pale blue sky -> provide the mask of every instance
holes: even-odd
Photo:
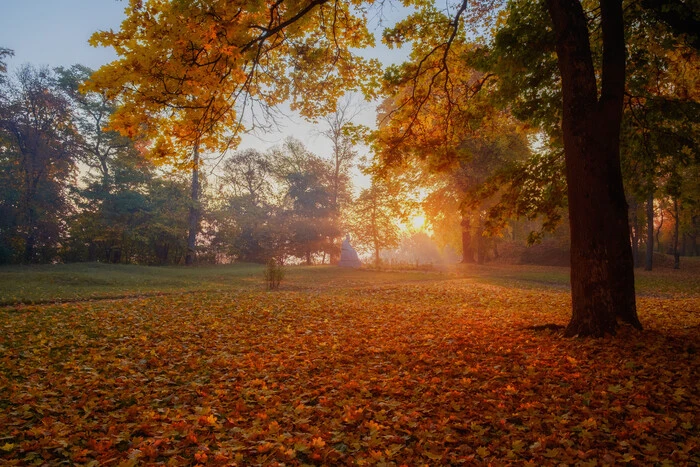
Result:
[[[119,29],[128,0],[0,0],[0,46],[14,50],[15,56],[8,59],[9,70],[26,63],[37,66],[64,67],[79,63],[94,69],[117,58],[111,49],[91,47],[87,42],[92,33],[99,30]],[[293,114],[289,119],[283,119],[281,131],[254,136],[246,134],[240,148],[254,147],[263,150],[278,143],[289,134],[301,140],[313,151],[321,156],[329,156],[330,145],[318,133],[319,128],[304,122]],[[395,62],[401,60],[405,53],[390,52],[381,46],[370,55],[377,56],[386,62]],[[368,104],[357,123],[374,124],[374,104]],[[392,9],[389,14],[398,12]]]
[[[27,63],[39,66],[68,66],[78,63],[94,68],[113,60],[117,56],[109,49],[91,47],[87,42],[92,33],[98,30],[118,29],[124,17],[124,8],[129,4],[125,1],[109,0],[0,0],[0,47],[13,49],[16,55],[7,62],[12,67]]]

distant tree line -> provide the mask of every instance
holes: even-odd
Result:
[[[216,176],[206,178],[197,171],[202,196],[192,198],[192,177],[183,169],[145,156],[147,141],[126,137],[106,127],[117,105],[104,94],[79,91],[93,71],[83,66],[51,69],[26,65],[9,74],[5,62],[12,51],[0,50],[0,264],[94,261],[162,265],[186,263],[192,206],[197,206],[196,258],[198,263],[265,262],[271,258],[292,260],[307,264],[337,262],[342,236],[351,232],[353,243],[379,264],[382,251],[400,244],[398,221],[419,205],[429,221],[435,243],[461,256],[462,262],[483,262],[498,256],[498,238],[522,241],[540,239],[566,216],[565,187],[560,178],[562,158],[555,131],[548,137],[546,150],[534,151],[529,143],[535,133],[522,128],[512,113],[493,106],[490,95],[476,95],[467,106],[444,116],[438,101],[432,115],[452,121],[417,120],[414,131],[394,145],[394,125],[411,118],[398,113],[393,102],[419,84],[411,81],[387,82],[387,92],[394,96],[384,101],[379,113],[389,117],[372,137],[376,156],[366,171],[373,176],[371,186],[354,195],[350,172],[357,160],[356,147],[363,130],[353,125],[351,104],[345,103],[323,120],[323,133],[332,143],[332,155],[322,158],[308,150],[301,141],[291,138],[268,150],[245,149],[233,152],[219,164]],[[695,153],[697,130],[691,95],[698,77],[688,72],[676,78],[675,92],[688,98],[653,97],[627,99],[623,146],[623,166],[630,209],[631,242],[637,265],[644,264],[643,249],[679,256],[700,254],[699,172]],[[464,94],[488,75],[466,67],[463,72]],[[410,199],[417,186],[424,192],[422,200]],[[640,76],[638,94],[650,91]],[[685,66],[698,67],[694,55]]]
[[[4,48],[0,89],[0,264],[94,261],[161,265],[184,264],[188,249],[189,211],[196,200],[200,216],[197,237],[197,261],[210,263],[240,261],[264,263],[271,258],[294,258],[307,264],[335,262],[339,256],[341,235],[350,231],[375,246],[387,246],[397,242],[397,227],[387,198],[379,199],[367,190],[360,195],[358,205],[364,209],[369,198],[384,211],[373,221],[382,228],[372,230],[372,222],[352,222],[352,185],[349,173],[355,160],[354,143],[357,129],[349,123],[349,104],[328,118],[327,135],[333,143],[333,155],[324,159],[312,153],[298,139],[288,139],[279,146],[265,151],[250,149],[233,152],[223,163],[217,177],[204,178],[199,170],[202,197],[192,200],[192,180],[186,172],[144,157],[142,148],[147,142],[128,138],[106,128],[116,103],[96,92],[82,93],[78,89],[93,71],[81,65],[52,69],[26,65],[9,74],[3,61],[12,53]]]

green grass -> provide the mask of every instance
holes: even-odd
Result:
[[[154,267],[131,265],[113,265],[98,263],[82,263],[66,265],[12,266],[0,267],[0,306],[24,304],[116,298],[161,294],[184,293],[198,291],[225,291],[231,289],[264,289],[263,265],[243,264],[193,267]],[[567,289],[569,285],[569,269],[560,267],[491,264],[493,265],[460,265],[433,271],[361,270],[343,269],[331,266],[304,267],[300,266],[286,267],[286,276],[281,286],[282,290],[322,290],[330,288],[362,288],[394,283],[436,281],[467,278],[482,283],[522,289]],[[683,258],[682,270],[674,270],[665,265],[650,272],[636,270],[637,294],[642,295],[679,296],[692,296],[700,294],[700,258]]]
[[[215,266],[198,268],[168,267],[153,267],[130,265],[112,265],[97,263],[83,263],[66,265],[16,266],[0,268],[0,304],[4,305],[20,303],[40,303],[54,301],[68,301],[104,298],[117,298],[138,295],[224,289],[228,287],[243,287],[249,285],[252,278],[262,274],[262,266],[243,264],[232,267]]]
[[[472,277],[481,282],[490,283],[494,285],[524,289],[569,289],[569,267],[538,266],[528,265],[501,265],[467,266],[458,266],[458,275]],[[681,269],[677,270],[671,268],[670,262],[655,266],[653,271],[645,271],[641,268],[635,269],[635,284],[637,294],[643,296],[695,296],[700,295],[700,257],[686,257],[681,259]]]
[[[242,264],[192,267],[155,267],[132,265],[113,265],[98,263],[81,263],[64,265],[14,266],[0,268],[0,305],[31,304],[98,299],[106,299],[161,294],[184,293],[198,291],[225,291],[231,289],[264,289],[263,266],[255,264]],[[435,278],[437,274],[391,272],[379,273],[326,266],[308,267],[292,266],[286,268],[286,275],[281,288],[289,290],[331,288],[336,287],[360,287],[397,281],[426,280]]]

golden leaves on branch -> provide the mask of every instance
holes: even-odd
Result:
[[[200,2],[184,1],[148,0],[131,2],[120,31],[98,32],[91,39],[91,44],[113,48],[121,58],[98,69],[84,89],[104,93],[119,100],[121,106],[112,120],[112,127],[132,137],[139,137],[153,142],[155,157],[186,157],[193,145],[198,143],[202,150],[218,150],[237,144],[236,138],[245,130],[244,118],[246,113],[261,111],[287,101],[304,116],[313,117],[327,113],[334,109],[336,99],[349,89],[370,92],[370,84],[380,69],[379,63],[357,57],[352,51],[372,44],[373,36],[366,30],[365,19],[354,9],[360,2],[290,0],[278,2],[209,0]]]

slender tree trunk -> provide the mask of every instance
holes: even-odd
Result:
[[[478,226],[476,237],[476,260],[477,264],[481,265],[485,263],[486,259],[486,240],[483,234],[483,229],[481,225]]]
[[[23,223],[26,230],[24,237],[25,242],[24,246],[23,261],[26,263],[32,263],[36,260],[35,256],[36,240],[36,230],[37,232],[36,219],[35,200],[38,189],[39,179],[34,170],[35,160],[31,155],[24,155],[24,189],[22,202],[24,207],[24,214],[25,218]]]
[[[696,231],[692,234],[689,235],[690,240],[690,244],[689,248],[690,252],[689,254],[692,256],[698,256],[698,244],[697,239],[698,237],[697,228],[696,226]],[[696,223],[696,218],[693,218],[693,224],[695,227]]]
[[[562,127],[565,151],[571,237],[571,268],[572,316],[564,334],[568,336],[603,336],[607,333],[615,334],[618,317],[640,329],[636,311],[632,255],[629,238],[628,209],[622,184],[619,150],[619,141],[625,78],[625,55],[623,21],[621,0],[601,0],[601,22],[604,48],[603,55],[601,95],[599,99],[589,40],[586,16],[578,0],[546,0],[553,23],[557,42],[556,48],[562,81],[563,105]]]
[[[635,269],[640,266],[639,250],[640,236],[639,219],[637,213],[638,207],[638,203],[636,197],[632,197],[632,203],[629,210],[631,219],[630,239],[631,241],[633,260],[633,265]]]
[[[678,198],[673,198],[674,222],[673,250],[674,262],[674,269],[680,269],[680,264],[679,241],[679,226],[680,220],[679,211],[679,207]]]
[[[35,223],[35,212],[32,207],[28,207],[26,214],[26,225],[27,233],[25,239],[24,258],[24,262],[29,264],[35,261],[36,228]]]
[[[372,226],[373,236],[373,240],[375,263],[375,267],[378,268],[380,267],[380,236],[378,222],[378,207],[379,201],[377,191],[375,191],[375,187],[373,183],[372,188],[373,196],[372,200],[370,221]]]
[[[472,243],[471,230],[471,226],[470,219],[468,215],[463,213],[461,221],[461,229],[462,251],[462,263],[474,263],[474,253]]]
[[[662,208],[660,211],[660,219],[659,224],[657,227],[655,235],[657,248],[657,252],[661,253],[662,251],[662,246],[660,240],[660,234],[664,221],[664,212]]]
[[[645,259],[645,271],[652,271],[653,261],[654,230],[654,205],[653,207],[654,197],[653,192],[651,192],[648,197],[646,204],[647,228],[646,256]]]
[[[199,232],[200,216],[200,208],[199,163],[199,158],[198,143],[195,143],[193,150],[193,164],[191,190],[191,204],[189,209],[188,224],[188,234],[187,251],[185,261],[185,265],[193,265],[196,257],[196,239]]]
[[[683,233],[682,238],[680,253],[681,256],[685,256],[687,255],[687,251],[688,235],[685,233]]]

